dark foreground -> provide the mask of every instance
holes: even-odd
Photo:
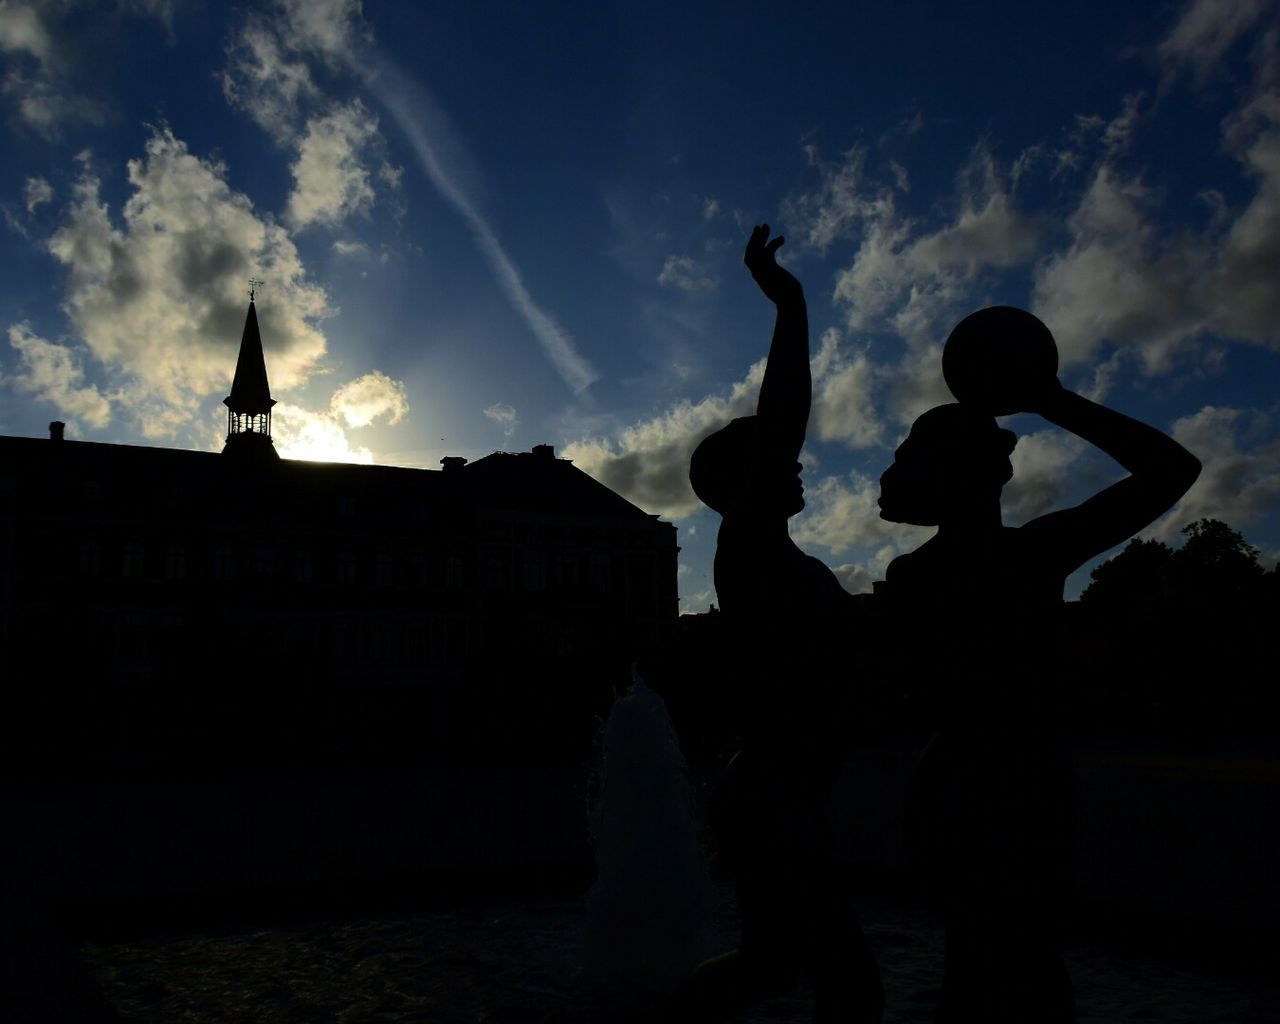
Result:
[[[591,876],[587,765],[541,770],[449,761],[411,770],[108,780],[90,776],[0,786],[0,923],[0,1020],[65,1023],[83,1007],[110,1003],[117,1021],[381,1022],[626,1021],[636,1014],[574,986],[584,946],[584,895]],[[1274,812],[1280,792],[1280,765],[1270,744],[1189,750],[1124,743],[1076,749],[1081,795],[1081,912],[1066,950],[1084,1022],[1280,1022],[1280,984],[1271,980],[1280,955],[1280,826]],[[916,745],[905,743],[868,748],[856,755],[832,811],[844,859],[863,881],[860,908],[886,976],[890,1022],[927,1021],[938,979],[941,931],[905,881],[900,816]],[[766,1021],[805,1020],[804,994],[743,1019]],[[90,968],[88,998],[66,996],[79,960]],[[697,800],[720,771],[711,763],[692,772]],[[732,941],[734,914],[727,904],[718,923],[726,946]],[[382,879],[376,892],[358,889],[361,880]]]
[[[87,943],[80,949],[94,982],[123,1020],[173,1024],[313,1024],[324,1021],[453,1024],[554,1024],[635,1024],[651,1018],[652,999],[618,999],[582,990],[575,982],[585,942],[584,897],[573,892],[409,912],[351,916],[257,929],[220,928]],[[1280,1021],[1280,981],[1253,972],[1190,964],[1174,950],[1156,956],[1146,944],[1115,936],[1107,939],[1074,939],[1066,953],[1078,991],[1081,1023],[1250,1024]],[[864,923],[884,971],[888,1002],[885,1024],[928,1021],[938,978],[942,946],[936,920],[925,911],[902,902],[864,901]],[[739,1020],[773,1024],[807,1021],[810,1007],[804,989],[792,996],[773,1000]],[[726,944],[731,940],[736,919],[727,887],[717,925]]]

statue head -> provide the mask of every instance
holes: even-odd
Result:
[[[881,475],[880,516],[886,520],[934,527],[950,520],[965,518],[997,503],[1003,486],[1012,476],[1010,457],[1017,440],[1015,433],[999,427],[993,417],[958,404],[946,404],[927,411],[914,422],[907,437],[895,452],[894,463]]]
[[[691,457],[689,475],[692,488],[702,502],[722,515],[732,512],[745,511],[792,516],[804,508],[803,488],[799,479],[800,464],[790,460],[779,458],[760,442],[757,417],[747,416],[735,419],[700,442]]]

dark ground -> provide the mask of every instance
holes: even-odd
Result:
[[[590,878],[586,765],[496,767],[476,761],[390,772],[380,770],[141,780],[75,778],[0,787],[6,829],[0,841],[4,919],[0,1021],[71,1021],[83,1003],[61,997],[76,957],[90,969],[89,984],[123,1019],[141,1022],[290,1021],[566,1021],[627,1020],[629,1013],[573,987],[584,941],[583,895]],[[1096,739],[1075,749],[1081,796],[1081,909],[1066,951],[1085,1022],[1280,1022],[1280,985],[1274,979],[1280,916],[1280,761],[1262,743],[1110,743]],[[937,921],[918,904],[903,871],[899,816],[915,748],[912,742],[865,747],[855,758],[833,808],[842,849],[862,883],[861,913],[887,976],[890,1022],[926,1021],[937,980],[940,935]],[[806,1019],[803,993],[742,1019],[776,1022]],[[717,769],[712,763],[692,767],[696,799]],[[719,925],[728,944],[735,920],[727,902]]]

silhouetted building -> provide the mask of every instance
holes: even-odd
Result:
[[[251,300],[228,406],[228,436],[222,454],[66,440],[56,422],[48,439],[0,437],[0,636],[9,666],[26,665],[25,686],[113,687],[132,684],[234,683],[265,691],[278,684],[489,685],[504,672],[503,686],[554,686],[559,677],[623,678],[631,658],[668,637],[677,619],[675,527],[644,512],[541,445],[524,454],[496,453],[475,461],[445,457],[441,471],[279,459],[271,440],[271,400],[254,306]]]

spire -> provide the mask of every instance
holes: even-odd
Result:
[[[228,431],[224,453],[231,451],[256,452],[278,458],[271,440],[271,409],[276,403],[270,395],[263,351],[254,302],[254,293],[251,288],[250,299],[230,394],[222,402],[228,409]]]
[[[224,403],[233,413],[252,414],[265,414],[276,404],[270,395],[263,351],[252,293],[244,327],[230,395],[224,399]]]

